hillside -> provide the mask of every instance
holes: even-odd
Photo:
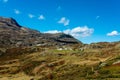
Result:
[[[29,46],[44,45],[59,45],[57,46],[61,45],[74,44],[82,43],[81,42],[69,35],[61,33],[55,34],[50,34],[40,33],[39,31],[35,30],[20,26],[13,18],[6,18],[0,17],[0,45],[1,49],[3,47],[7,48],[8,46],[8,48],[15,47],[25,46],[25,47]]]
[[[120,41],[116,42],[101,42],[88,44],[84,44],[76,39],[70,35],[69,35],[62,33],[53,34],[41,33],[38,31],[34,30],[24,27],[20,26],[14,19],[10,18],[6,18],[0,17],[0,80],[119,80],[120,78],[120,73],[119,68],[120,70]]]

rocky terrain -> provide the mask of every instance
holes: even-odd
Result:
[[[38,31],[23,27],[18,24],[14,19],[10,18],[6,18],[0,17],[0,80],[119,80],[120,78],[120,41],[116,42],[101,42],[88,44],[84,44],[73,37],[69,35],[61,33],[55,34],[49,34],[41,33]]]
[[[0,17],[0,47],[6,47],[4,48],[9,47],[7,48],[12,47],[29,46],[44,45],[62,45],[71,44],[75,44],[82,43],[71,36],[63,33],[54,34],[50,34],[40,33],[39,31],[35,30],[20,26],[13,18],[6,18]]]

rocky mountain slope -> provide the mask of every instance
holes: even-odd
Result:
[[[8,18],[0,17],[0,47],[3,48],[3,47],[6,48],[13,47],[28,46],[33,46],[48,45],[48,46],[51,45],[59,45],[57,46],[61,45],[72,44],[76,44],[81,43],[81,42],[69,35],[62,33],[54,34],[50,34],[40,33],[39,31],[35,30],[34,30],[20,26],[13,18]]]
[[[106,42],[93,43],[89,44],[84,44],[69,35],[61,33],[55,34],[47,34],[41,33],[38,31],[23,27],[18,24],[14,19],[10,18],[4,18],[0,17],[0,80],[120,80],[120,41],[116,42],[110,42],[112,43]]]

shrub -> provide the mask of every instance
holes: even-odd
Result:
[[[110,74],[110,71],[108,70],[103,69],[98,71],[100,72],[98,73],[103,74]]]

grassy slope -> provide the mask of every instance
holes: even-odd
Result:
[[[119,72],[120,66],[119,68],[119,64],[120,63],[112,65],[120,59],[118,56],[120,52],[120,50],[117,48],[114,49],[112,48],[108,49],[85,49],[84,51],[76,50],[61,50],[61,51],[54,49],[47,49],[44,51],[39,52],[22,54],[8,60],[0,61],[0,80],[23,80],[28,80],[32,79],[39,80],[74,80],[99,79],[116,78],[120,78]],[[104,64],[106,65],[103,65]],[[104,66],[101,66],[102,65]]]

